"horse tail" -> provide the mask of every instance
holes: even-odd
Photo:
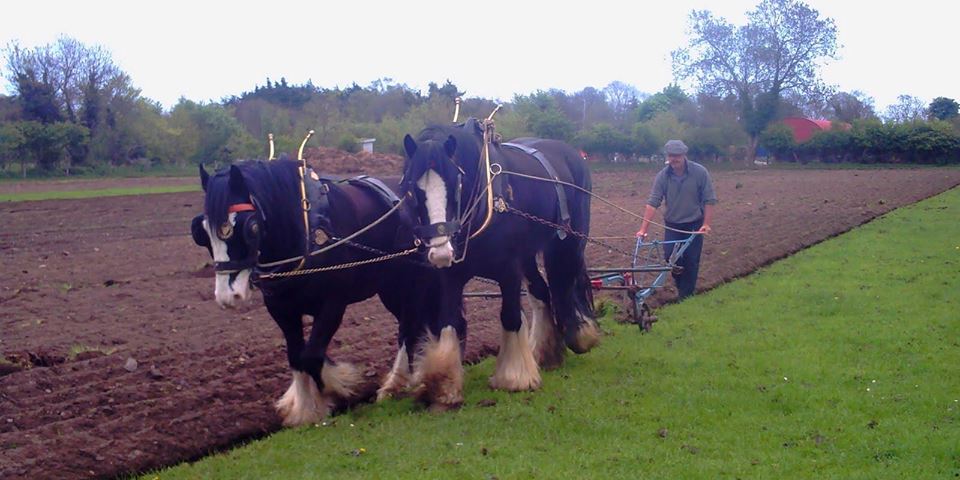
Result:
[[[586,241],[585,236],[589,234],[591,196],[583,191],[565,186],[568,196],[571,230],[584,236],[569,234],[563,240],[556,236],[550,241],[544,251],[544,264],[547,274],[555,315],[564,335],[564,340],[568,347],[579,354],[588,351],[599,341],[599,329],[596,324],[591,283],[587,272],[585,256]],[[592,183],[589,170],[575,149],[569,148],[564,157],[572,178],[572,183],[584,190],[591,191]]]

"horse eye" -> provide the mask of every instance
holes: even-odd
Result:
[[[226,240],[233,236],[233,226],[228,222],[224,222],[220,227],[219,232],[218,230],[218,235],[222,240]]]

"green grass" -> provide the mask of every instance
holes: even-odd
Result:
[[[548,478],[953,478],[960,474],[960,234],[960,188],[923,202],[898,210],[855,231],[806,250],[750,276],[658,311],[660,321],[649,334],[640,335],[635,327],[604,322],[609,332],[600,348],[584,356],[570,356],[562,369],[545,373],[543,390],[529,393],[492,392],[485,385],[493,366],[492,359],[468,369],[465,408],[446,414],[428,414],[409,400],[362,406],[328,420],[326,425],[286,430],[228,452],[152,474],[147,478]],[[480,406],[482,400],[496,401],[494,406]]]
[[[0,201],[28,201],[58,199],[76,199],[113,196],[130,195],[183,192],[200,190],[200,185],[182,185],[180,186],[138,187],[132,188],[115,188],[80,190],[48,191],[5,194],[0,193]]]

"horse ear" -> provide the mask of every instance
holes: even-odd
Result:
[[[245,191],[245,184],[242,173],[239,168],[235,165],[231,165],[229,175],[229,180],[228,184],[231,190],[237,192],[241,192]]]
[[[456,150],[457,142],[453,135],[449,135],[444,144],[444,148],[447,155],[452,158]]]
[[[199,172],[203,191],[206,191],[209,180],[209,175],[204,168],[202,163],[198,164],[199,168]]]
[[[406,153],[409,158],[412,158],[415,153],[417,149],[417,145],[411,135],[407,134],[404,138],[404,148]]]

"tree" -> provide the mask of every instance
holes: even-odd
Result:
[[[604,88],[603,92],[606,97],[608,104],[613,111],[616,119],[621,121],[626,119],[627,113],[636,108],[639,104],[641,95],[637,88],[633,86],[620,81],[613,81]]]
[[[608,124],[600,123],[593,126],[589,129],[579,133],[574,140],[574,144],[591,154],[597,154],[608,158],[617,153],[630,153],[634,148],[630,137],[622,133],[613,126]]]
[[[874,107],[874,99],[859,91],[855,90],[851,92],[839,92],[832,95],[827,102],[827,106],[829,114],[829,119],[847,123],[852,123],[857,120],[877,119]]]
[[[548,92],[539,91],[528,96],[516,95],[514,101],[517,113],[524,117],[531,133],[539,137],[566,140],[572,138],[576,129],[573,123],[560,111],[556,99]]]
[[[568,105],[571,111],[567,113],[568,117],[575,118],[578,125],[581,130],[585,130],[590,126],[599,123],[611,123],[614,119],[614,113],[607,102],[603,92],[593,87],[587,87],[582,90],[573,94],[569,99]]]
[[[430,82],[428,85],[428,98],[443,97],[452,102],[458,97],[462,97],[466,92],[459,91],[456,85],[452,83],[448,78],[443,86],[439,86],[434,82]]]
[[[952,98],[940,97],[936,97],[930,104],[928,108],[928,112],[931,119],[944,120],[948,120],[952,118],[957,117],[960,112],[960,104]]]
[[[749,160],[753,159],[760,133],[777,117],[777,107],[783,92],[793,90],[801,92],[815,90],[820,87],[819,68],[822,62],[836,56],[836,26],[831,18],[821,18],[818,11],[797,0],[763,0],[748,16],[747,25],[735,26],[707,11],[693,11],[690,15],[691,44],[672,52],[674,75],[680,79],[694,78],[701,91],[722,96],[733,95],[738,99],[741,111],[740,122],[750,138]]]
[[[926,115],[926,110],[923,102],[918,98],[914,96],[904,94],[899,96],[897,103],[891,105],[886,109],[885,120],[895,123],[903,123],[923,119]]]
[[[690,102],[690,98],[686,94],[677,84],[671,84],[659,92],[645,99],[639,106],[637,112],[637,119],[642,122],[652,119],[656,114],[664,111],[668,111],[676,107]]]

